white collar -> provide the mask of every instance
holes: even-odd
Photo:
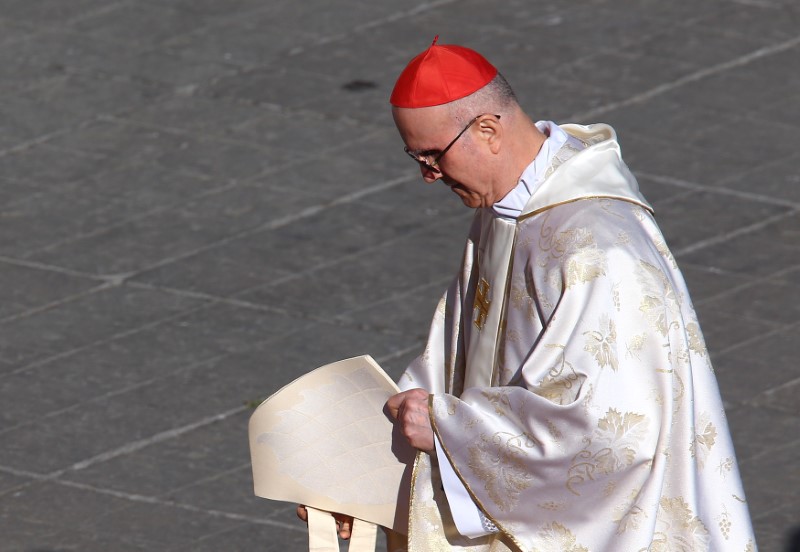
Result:
[[[567,133],[562,130],[557,124],[551,121],[539,121],[534,124],[543,133],[548,136],[542,145],[540,150],[534,159],[523,172],[515,188],[491,207],[497,214],[506,218],[516,219],[519,215],[536,189],[542,182],[555,154],[560,150],[570,137]]]

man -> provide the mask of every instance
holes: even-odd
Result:
[[[398,79],[391,97],[395,122],[409,155],[417,162],[426,183],[442,182],[476,211],[458,275],[442,299],[434,317],[426,350],[401,377],[401,392],[386,403],[409,442],[419,450],[413,478],[408,550],[511,550],[564,552],[613,551],[755,551],[752,529],[717,385],[686,286],[632,174],[623,162],[613,129],[605,125],[578,126],[532,121],[521,109],[504,78],[477,51],[435,42],[409,63]]]

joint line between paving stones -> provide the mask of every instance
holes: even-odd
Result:
[[[770,399],[776,392],[796,386],[800,389],[800,377],[795,378],[760,392],[751,398],[746,400],[745,403],[755,406],[765,406],[769,408],[769,404],[765,404],[761,401]]]
[[[191,138],[198,139],[198,133],[196,129],[168,126],[145,120],[130,118],[129,113],[124,116],[111,114],[105,115],[97,115],[96,120],[126,126],[155,130],[168,134]],[[334,118],[352,124],[358,124],[362,132],[361,136],[352,140],[340,142],[314,150],[319,154],[327,154],[350,148],[355,144],[370,141],[374,134],[384,133],[383,127],[376,127],[370,131],[364,129],[362,124],[346,114]],[[247,139],[230,138],[230,135],[216,134],[212,131],[208,132],[204,131],[201,140],[244,146],[258,150],[267,152],[274,151],[272,147]],[[270,104],[259,104],[260,108],[264,110],[278,111],[280,113],[291,113],[298,112],[310,116],[316,116],[317,119],[321,118],[318,112],[300,109],[290,109]],[[305,158],[299,158],[285,164],[291,166],[301,164],[308,160]],[[276,167],[270,167],[266,172],[272,172]],[[278,169],[284,169],[281,165]]]
[[[721,350],[714,354],[715,359],[748,346],[762,339],[771,337],[775,335],[790,331],[796,328],[800,330],[800,322],[786,326],[780,326],[759,335],[740,341],[737,343]]]
[[[201,513],[216,517],[220,517],[263,525],[275,526],[298,532],[305,531],[304,527],[293,524],[288,524],[266,518],[257,518],[235,513],[206,509],[179,502],[161,499],[157,497],[128,493],[111,489],[97,487],[77,482],[61,479],[52,474],[46,475],[27,471],[5,466],[0,466],[0,472],[32,480],[7,490],[0,492],[0,496],[7,493],[17,491],[30,485],[34,482],[50,482],[60,485],[114,497],[133,502],[159,505],[178,508],[192,512]]]
[[[162,205],[130,217],[121,219],[109,225],[97,228],[87,232],[81,232],[28,251],[24,254],[28,257],[47,252],[67,244],[100,235],[109,231],[126,225],[167,211],[184,203],[171,203]],[[264,170],[215,188],[209,189],[191,197],[191,201],[196,201],[241,186],[245,186],[269,174],[288,169],[294,166],[304,164],[307,160],[302,158],[298,158],[284,163],[279,163]],[[195,134],[189,131],[123,119],[111,116],[99,116],[96,120],[115,122],[132,126],[156,129],[166,133],[190,136]],[[327,149],[323,153],[334,152],[370,138],[370,133],[366,137],[341,145]],[[188,175],[206,180],[210,179],[208,175],[187,171],[183,171]],[[242,142],[220,139],[232,143],[244,143]],[[250,143],[245,143],[250,147]]]
[[[748,463],[760,460],[762,458],[772,455],[777,451],[783,451],[781,450],[792,448],[800,445],[800,439],[796,439],[792,441],[785,442],[773,448],[766,449],[759,453],[749,457],[741,462],[743,464]]]
[[[794,271],[800,268],[800,264],[781,269],[768,275],[756,278],[749,279],[743,283],[732,287],[728,287],[719,293],[710,295],[694,302],[694,306],[700,306],[706,303],[717,300],[723,297],[732,295],[748,288],[761,284],[775,282],[777,278]],[[709,267],[691,265],[698,269],[704,269]],[[726,271],[711,271],[720,273],[733,274]]]
[[[0,149],[0,158],[6,155],[27,149],[35,145],[43,144],[53,138],[85,128],[98,121],[98,116],[93,116],[89,118],[69,125],[64,128],[35,137],[5,149]],[[79,153],[87,156],[88,152],[66,148],[60,148],[69,151]]]
[[[270,282],[269,287],[279,285],[299,279],[315,272],[335,266],[349,261],[365,254],[384,249],[388,245],[390,245],[414,235],[430,232],[431,226],[443,225],[461,218],[466,218],[464,214],[460,213],[443,219],[437,219],[435,224],[418,227],[414,230],[402,234],[398,233],[395,237],[390,238],[380,243],[343,256],[338,257],[334,260],[321,263],[307,269],[289,274],[275,279]],[[265,287],[264,284],[259,284],[236,292],[235,297]]]
[[[398,293],[393,294],[369,304],[345,311],[340,315],[336,317],[339,318],[345,315],[356,314],[382,304],[389,303],[417,293],[422,290],[434,287],[440,288],[445,287],[453,280],[453,276],[447,276],[434,281],[418,285]]]
[[[41,313],[60,306],[81,298],[95,294],[95,293],[104,291],[115,286],[111,283],[107,282],[91,288],[59,299],[46,304],[35,307],[29,309],[0,319],[0,325],[18,320]]]
[[[30,418],[25,421],[12,426],[0,429],[0,435],[13,431],[22,427],[28,426],[46,419],[63,414],[85,405],[102,401],[141,388],[169,377],[184,374],[207,364],[214,363],[234,353],[226,352],[225,353],[202,361],[191,364],[183,368],[170,372],[166,372],[162,375],[144,380],[131,385],[124,386],[102,394],[93,396],[86,400],[77,402],[65,407],[56,410],[50,411],[36,418]]]
[[[217,362],[235,353],[231,350],[224,353],[202,361],[193,363],[181,369],[116,389],[80,402],[75,403],[63,408],[53,411],[48,412],[37,418],[32,418],[26,421],[0,430],[0,436],[9,432],[70,411],[90,403],[98,402],[104,400],[138,389],[173,376],[190,372],[209,364]],[[295,330],[266,339],[264,343],[271,343],[284,338],[288,335],[310,329],[316,324],[314,323]]]
[[[248,410],[247,406],[242,405],[214,415],[205,417],[197,421],[164,431],[158,433],[147,438],[130,442],[120,447],[101,453],[45,475],[36,474],[0,467],[0,468],[14,474],[27,476],[42,480],[56,480],[66,473],[83,470],[97,464],[136,452],[147,447],[176,438],[193,431],[219,422]],[[385,362],[402,356],[418,348],[418,344],[378,357],[377,362]]]
[[[80,461],[68,467],[51,473],[48,477],[56,478],[68,472],[83,470],[96,464],[105,462],[140,450],[155,444],[175,438],[200,428],[217,423],[247,410],[246,406],[242,405],[224,412],[203,418],[195,422],[161,432],[147,438],[130,442],[122,446]]]
[[[378,364],[390,361],[403,356],[411,352],[421,350],[422,345],[418,343],[381,356],[375,359]]]
[[[755,202],[791,208],[795,210],[800,210],[800,203],[780,198],[776,198],[759,194],[700,184],[677,178],[663,175],[653,174],[637,170],[633,171],[636,176],[648,179],[659,183],[672,185],[693,191],[710,193],[712,194],[735,197]]]
[[[110,281],[108,277],[99,276],[85,273],[65,268],[29,260],[0,256],[0,263],[10,264],[16,266],[58,273],[64,275],[89,279],[100,281]]]
[[[259,284],[237,291],[232,297],[224,297],[207,293],[163,286],[142,282],[126,282],[129,286],[143,289],[163,291],[181,296],[203,299],[232,306],[285,315],[297,316],[297,312],[290,312],[285,309],[279,309],[269,305],[265,305],[242,300],[235,297],[268,287],[272,287],[301,278],[327,268],[338,265],[376,250],[382,250],[388,245],[417,234],[429,231],[429,226],[425,226],[404,234],[398,235],[383,242],[314,266],[273,280],[266,284]],[[332,318],[313,316],[307,314],[302,317],[315,322],[331,324],[344,322],[340,316]],[[402,293],[347,312],[344,314],[365,310],[375,305],[406,296],[411,290]],[[445,224],[463,217],[463,213],[437,220],[437,224]],[[423,289],[432,285],[429,283],[412,289]],[[449,282],[450,276],[441,282]],[[378,333],[386,333],[378,330]]]
[[[383,183],[350,193],[328,202],[311,206],[297,212],[237,233],[227,237],[180,254],[163,259],[133,273],[131,277],[193,256],[241,238],[256,234],[260,232],[277,229],[321,213],[327,209],[352,202],[375,193],[381,192],[415,179],[415,176],[402,176]]]
[[[135,328],[130,329],[111,336],[107,338],[98,340],[51,356],[36,360],[22,367],[5,374],[0,374],[0,380],[4,377],[16,375],[27,371],[73,355],[85,350],[126,337],[157,327],[161,324],[193,313],[211,306],[211,302],[184,310]]]
[[[762,221],[728,232],[704,240],[700,240],[693,244],[677,250],[673,252],[675,257],[686,255],[708,247],[729,241],[740,236],[749,234],[766,227],[776,222],[796,216],[799,211],[793,210],[767,218]]]
[[[159,505],[160,506],[174,507],[193,512],[206,514],[215,517],[219,517],[264,525],[275,526],[303,533],[307,529],[302,525],[289,524],[265,518],[257,518],[241,514],[210,509],[206,509],[188,504],[170,500],[163,500],[153,496],[141,495],[97,487],[77,482],[60,479],[52,479],[56,484],[106,495],[134,502]]]
[[[407,18],[415,16],[428,11],[452,4],[456,3],[460,0],[436,0],[436,1],[420,4],[408,10],[394,13],[384,17],[355,26],[351,32],[357,33],[376,28],[388,23],[392,23]],[[311,48],[327,45],[347,38],[352,33],[346,32],[320,38],[312,42],[307,46],[298,46],[288,51],[287,56],[293,56],[298,55],[307,51]]]
[[[610,102],[602,106],[573,115],[570,119],[577,120],[586,120],[622,107],[638,104],[683,86],[726,71],[735,68],[743,66],[761,58],[786,51],[800,44],[800,35],[791,39],[769,46],[764,47],[734,59],[704,68],[679,78],[673,81],[659,85],[646,91],[616,102]]]

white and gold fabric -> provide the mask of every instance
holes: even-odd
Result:
[[[563,129],[586,146],[582,150],[559,153],[512,226],[510,247],[506,221],[498,222],[499,214],[488,208],[479,210],[467,241],[461,271],[437,307],[425,352],[408,369],[399,383],[403,389],[421,387],[431,392],[430,413],[444,470],[439,469],[436,456],[419,453],[412,480],[408,550],[518,550],[536,552],[664,552],[679,551],[754,552],[756,546],[718,387],[686,285],[632,174],[623,162],[613,129],[605,125],[563,125]],[[441,480],[441,471],[453,470],[477,507],[498,531],[474,538],[458,534]]]
[[[260,497],[307,505],[309,514],[310,551],[331,552],[338,549],[335,521],[330,512],[346,514],[355,517],[349,550],[362,552],[375,549],[376,524],[402,534],[407,532],[407,512],[413,451],[384,412],[386,400],[399,391],[396,385],[370,356],[361,356],[323,366],[299,378],[283,388],[259,405],[250,418],[249,435],[255,494]]]

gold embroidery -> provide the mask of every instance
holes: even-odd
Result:
[[[725,540],[729,540],[731,525],[732,525],[729,514],[723,504],[723,511],[717,519],[718,521],[718,526]]]
[[[591,353],[601,368],[609,366],[616,372],[618,369],[618,362],[616,354],[616,326],[613,320],[604,314],[600,319],[600,329],[596,331],[589,331],[583,333],[586,342],[584,350]]]
[[[728,457],[722,460],[721,460],[717,468],[720,475],[724,478],[726,477],[727,473],[732,471],[734,463],[732,457]]]
[[[634,489],[628,496],[625,501],[614,509],[614,514],[613,521],[617,523],[617,534],[621,534],[629,530],[638,530],[640,525],[644,519],[648,517],[645,511],[635,503],[638,497],[639,491]]]
[[[676,413],[681,409],[684,395],[685,395],[685,384],[679,374],[673,371],[669,371],[672,373],[673,395],[672,399],[673,401],[673,412]]]
[[[563,439],[563,434],[555,425],[551,420],[547,419],[545,421],[547,425],[550,434],[554,441],[558,442],[557,443]]]
[[[647,338],[646,332],[641,334],[635,335],[626,343],[626,358],[635,358],[639,361],[639,354],[643,348]]]
[[[675,320],[678,303],[673,289],[666,276],[661,269],[641,259],[640,264],[637,268],[637,278],[641,286],[642,298],[640,305],[640,310],[653,328],[663,336],[666,337],[669,329],[679,327],[679,323]]]
[[[609,198],[599,198],[598,202],[602,210],[608,214],[617,218],[625,220],[623,216],[614,210],[614,208],[617,204],[616,201]]]
[[[696,432],[690,448],[692,457],[696,458],[698,467],[701,471],[705,465],[705,461],[715,442],[717,434],[716,428],[710,420],[708,413],[703,412],[699,417],[695,428]]]
[[[663,239],[655,239],[655,245],[657,250],[671,265],[676,271],[678,268],[677,262],[669,249],[666,243]]]
[[[536,309],[532,298],[529,293],[524,279],[519,278],[512,281],[509,292],[509,305],[516,310],[520,310],[525,312],[527,317],[532,320],[536,318]]]
[[[500,416],[508,416],[504,407],[512,408],[511,407],[509,399],[506,393],[494,390],[492,392],[488,391],[482,391],[481,393],[494,408],[496,413]]]
[[[691,322],[686,325],[686,329],[689,339],[689,349],[699,355],[705,357],[707,354],[707,349],[698,324],[693,322]]]
[[[596,475],[609,475],[632,465],[637,451],[646,434],[648,422],[645,415],[628,412],[623,414],[612,408],[607,411],[606,416],[599,420],[594,439],[586,438],[586,447],[573,457],[572,464],[567,473],[566,488],[574,494],[580,496],[579,486],[589,481],[596,481]]]
[[[606,274],[605,269],[606,261],[604,252],[599,249],[594,248],[590,249],[584,249],[569,258],[566,266],[567,278],[566,284],[568,288],[575,285],[588,282]]]
[[[564,405],[569,404],[575,401],[581,388],[583,382],[586,378],[576,372],[573,365],[566,360],[564,351],[565,346],[556,344],[548,344],[546,348],[557,348],[561,350],[554,365],[550,369],[547,374],[538,384],[533,390],[537,394],[547,399],[556,404]]]
[[[549,254],[550,258],[557,259],[567,256],[564,268],[566,275],[566,284],[568,288],[578,284],[588,282],[606,273],[606,259],[604,251],[597,247],[592,232],[586,228],[573,228],[558,233],[548,224],[550,213],[541,226],[539,244],[542,251]]]
[[[472,472],[484,483],[484,487],[489,497],[502,512],[509,512],[517,503],[522,491],[530,487],[533,483],[533,477],[525,463],[525,449],[533,448],[537,443],[536,439],[526,433],[515,435],[504,432],[499,432],[488,438],[483,434],[479,443],[470,446],[468,465]]]
[[[707,551],[709,544],[709,535],[708,531],[700,519],[696,517],[682,497],[672,498],[662,497],[660,501],[656,521],[656,531],[649,549],[650,552],[682,552],[688,550],[695,552]]]
[[[549,502],[539,503],[538,506],[543,509],[553,511],[560,511],[565,510],[567,506],[567,502],[563,502],[547,501]]]
[[[538,538],[533,549],[537,552],[590,552],[587,548],[581,545],[576,542],[576,536],[564,526],[556,521],[543,527],[538,533]]]
[[[490,287],[489,282],[482,277],[477,287],[473,310],[478,310],[474,323],[479,330],[482,330],[485,324],[491,302],[488,298],[488,295]]]

